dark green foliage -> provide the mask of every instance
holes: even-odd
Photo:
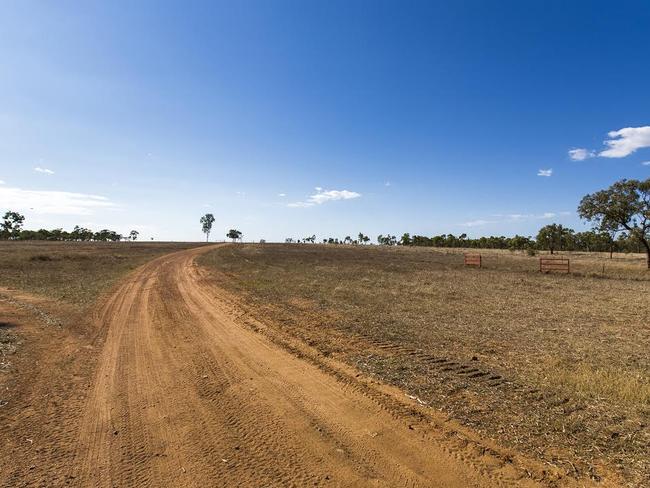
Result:
[[[646,250],[648,270],[650,266],[650,178],[643,181],[639,180],[622,180],[615,183],[608,188],[586,196],[581,200],[578,210],[580,217],[594,224],[598,231],[610,234],[612,242],[617,233],[625,233],[628,239],[636,240]]]

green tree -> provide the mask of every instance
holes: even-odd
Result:
[[[131,230],[129,234],[129,236],[130,240],[135,241],[136,241],[139,235],[139,232],[136,230]]]
[[[552,255],[556,249],[562,250],[565,248],[566,244],[573,234],[574,231],[565,227],[560,224],[549,224],[540,229],[537,236],[537,243],[538,247],[548,249]]]
[[[242,235],[243,235],[241,231],[234,229],[230,229],[226,235],[226,237],[232,239],[233,242],[237,242],[236,241],[241,239]]]
[[[121,240],[122,236],[114,231],[106,229],[102,229],[101,231],[95,232],[93,236],[93,240],[98,241],[117,241]],[[56,229],[51,232],[51,238],[54,240],[58,240],[58,231],[61,229]]]
[[[388,234],[386,236],[382,235],[378,235],[377,240],[378,244],[392,246],[397,244],[397,240],[396,236]]]
[[[527,249],[531,246],[532,242],[530,238],[523,236],[516,235],[509,239],[508,248],[512,250],[522,250]]]
[[[22,214],[14,211],[7,211],[3,217],[3,221],[0,225],[2,229],[2,237],[7,238],[17,238],[19,235],[22,229],[25,218]]]
[[[650,266],[650,178],[645,180],[621,180],[615,183],[608,188],[585,196],[581,201],[578,208],[578,213],[580,217],[594,224],[599,231],[612,233],[613,236],[616,232],[626,232],[628,236],[639,242],[645,250],[648,270]]]
[[[399,242],[400,244],[404,246],[408,246],[412,245],[413,242],[409,233],[404,233],[401,238]]]
[[[206,242],[210,241],[209,240],[209,236],[212,228],[212,226],[215,220],[213,214],[209,213],[200,218],[200,222],[202,226],[202,232],[206,234]]]

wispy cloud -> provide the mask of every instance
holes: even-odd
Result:
[[[14,210],[31,210],[39,214],[80,215],[92,215],[95,210],[106,209],[115,209],[119,207],[107,197],[89,194],[59,191],[38,190],[38,191],[2,186],[0,190],[0,199],[5,207]]]
[[[492,220],[477,219],[472,221],[465,222],[461,224],[460,225],[464,227],[475,227],[484,226],[489,224],[498,223],[498,221]]]
[[[548,177],[552,176],[553,172],[553,169],[539,169],[537,176]]]
[[[644,162],[640,163],[644,166],[650,166],[650,161],[646,161]]]
[[[557,216],[557,213],[551,212],[545,212],[541,214],[509,214],[505,216],[505,220],[508,221],[535,220],[538,219],[548,219]]]
[[[0,185],[4,185],[5,183],[5,181],[4,180],[0,180]]]
[[[587,150],[586,148],[573,148],[568,151],[568,154],[571,160],[576,161],[582,161],[595,156],[596,155],[594,151]]]
[[[386,181],[384,185],[384,186],[389,187],[392,185],[390,181]]]
[[[633,153],[639,149],[650,147],[650,126],[643,126],[641,127],[629,127],[614,131],[610,131],[608,134],[609,139],[604,141],[607,148],[599,153],[599,156],[610,158],[620,158],[625,157]]]
[[[308,197],[305,201],[289,203],[288,207],[296,207],[303,208],[310,207],[332,201],[353,199],[361,197],[361,194],[353,191],[343,190],[325,190],[320,187],[315,187],[316,193]]]
[[[40,167],[36,167],[35,166],[34,171],[39,173],[51,175],[55,174],[56,173],[52,170],[47,168]]]
[[[282,198],[286,197],[286,193],[280,193],[279,192],[278,197],[284,197]]]
[[[532,213],[524,214],[517,213],[505,214],[493,214],[491,219],[478,219],[458,224],[463,227],[474,227],[483,226],[491,224],[510,223],[515,223],[533,220],[546,220],[555,218],[561,216],[566,216],[571,215],[571,212],[563,211],[561,212],[546,212],[539,214],[530,214]]]

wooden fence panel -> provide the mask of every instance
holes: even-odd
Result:
[[[464,254],[464,265],[467,266],[471,266],[482,267],[482,256],[479,254]]]
[[[542,272],[553,272],[553,271],[566,273],[570,273],[570,260],[567,258],[558,258],[540,257],[539,262],[539,271]]]

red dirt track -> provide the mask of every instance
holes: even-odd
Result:
[[[538,466],[453,427],[393,389],[385,387],[300,345],[288,348],[238,322],[226,296],[193,261],[210,246],[163,255],[138,269],[98,308],[91,319],[95,328],[84,346],[59,342],[63,359],[42,361],[23,400],[0,412],[1,434],[7,441],[0,453],[0,486],[193,487],[226,486],[360,486],[441,487],[536,486],[532,478],[547,482]],[[50,410],[37,406],[37,397],[72,381],[74,385],[48,403]],[[33,404],[29,415],[25,414],[26,404]],[[23,441],[28,434],[33,443]]]

